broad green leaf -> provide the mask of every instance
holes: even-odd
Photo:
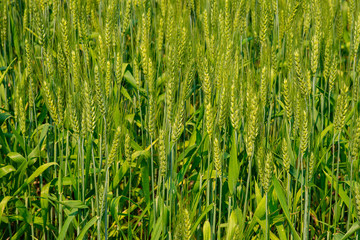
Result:
[[[351,235],[360,229],[360,224],[358,221],[354,223],[348,231],[341,239],[342,240],[348,239]]]
[[[283,224],[276,224],[277,231],[279,236],[280,240],[288,240],[285,229]]]
[[[24,220],[27,224],[32,224],[33,222],[32,216],[31,214],[25,206],[23,202],[21,200],[17,200],[15,205],[19,213],[19,214]]]
[[[12,236],[10,240],[15,240],[20,239],[26,230],[29,226],[28,224],[24,223],[23,223],[20,228],[18,228],[17,232]]]
[[[8,66],[5,71],[1,76],[0,74],[0,84],[2,82],[5,77],[5,76],[9,70],[11,66],[17,58],[14,58],[10,64]]]
[[[46,226],[48,210],[49,200],[48,201],[49,195],[49,190],[51,183],[51,182],[43,186],[41,190],[41,197],[40,201],[41,207],[41,212],[43,220],[43,227],[45,227]]]
[[[227,230],[226,233],[226,240],[230,240],[234,238],[234,235],[233,237],[236,227],[238,224],[237,218],[235,212],[238,209],[236,209],[231,213],[230,217]]]
[[[202,213],[195,223],[192,227],[191,230],[191,235],[193,235],[196,230],[197,227],[205,216],[206,216],[207,213],[213,209],[213,205],[214,205],[213,203],[209,205]]]
[[[288,205],[282,188],[276,177],[274,176],[273,178],[274,188],[277,194],[279,201],[284,213],[290,227],[291,231],[293,235],[296,240],[300,240],[301,239],[294,227],[290,218],[290,214]]]
[[[11,199],[13,197],[9,196],[5,196],[0,203],[0,225],[1,223],[1,219],[5,208],[7,204]]]
[[[0,126],[2,126],[2,125],[7,119],[11,117],[12,116],[8,113],[4,112],[5,113],[0,113]]]
[[[161,216],[157,221],[152,231],[151,238],[152,239],[156,240],[160,238],[162,232],[163,224],[162,225],[163,221],[162,217]]]
[[[10,127],[12,131],[13,135],[14,137],[15,135],[15,139],[19,142],[20,146],[24,152],[25,151],[28,149],[26,149],[24,139],[15,128],[11,123],[10,126]]]
[[[142,95],[146,95],[146,93],[145,89],[141,88],[138,87],[135,79],[131,73],[130,71],[126,71],[124,75],[125,80],[134,88],[138,90],[139,90],[139,91]]]
[[[69,208],[83,209],[87,209],[89,207],[81,201],[79,200],[66,200],[64,201],[60,201],[59,203]]]
[[[7,156],[14,162],[18,164],[21,164],[27,160],[20,154],[16,152],[9,152]]]
[[[86,233],[88,233],[89,228],[95,224],[98,219],[97,215],[96,217],[95,215],[84,227],[81,231],[77,238],[75,239],[78,240],[83,240],[84,238]]]
[[[147,162],[146,162],[144,157],[142,161],[141,174],[142,188],[145,199],[147,204],[151,203],[150,202],[150,193],[149,176],[149,170]]]
[[[119,170],[117,171],[113,181],[110,186],[110,190],[111,190],[118,187],[118,186],[120,182],[123,178],[127,172],[129,168],[129,164],[128,161],[125,161],[121,166]]]
[[[37,169],[36,170],[30,177],[26,179],[25,183],[13,194],[16,195],[22,191],[22,189],[26,187],[29,183],[33,182],[36,177],[37,177],[43,172],[51,166],[53,165],[57,165],[57,163],[53,162],[49,163],[47,163],[41,166]]]
[[[62,227],[61,225],[61,230],[59,235],[57,239],[58,240],[62,240],[66,238],[66,237],[70,237],[71,236],[66,236],[66,234],[70,225],[70,224],[75,217],[77,215],[78,211],[77,209],[73,209],[67,218],[63,225]]]
[[[14,171],[16,171],[16,169],[11,165],[7,165],[7,166],[0,168],[0,178],[1,178],[10,173]]]
[[[120,91],[121,91],[121,93],[125,98],[129,100],[132,105],[134,103],[132,102],[133,100],[130,95],[126,89],[127,88],[122,87]]]

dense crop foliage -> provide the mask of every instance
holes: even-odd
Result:
[[[0,0],[0,191],[0,239],[301,239],[357,239],[360,235],[360,178],[359,169],[360,131],[360,53],[360,2],[356,0],[84,0]]]

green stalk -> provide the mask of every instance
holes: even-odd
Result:
[[[249,161],[248,169],[248,173],[246,187],[245,200],[243,214],[242,229],[242,233],[245,227],[245,225],[247,210],[247,205],[248,197],[250,190],[249,188],[251,176],[251,171],[252,161],[253,155],[251,155],[251,157]]]
[[[334,177],[331,182],[330,195],[330,206],[329,210],[331,213],[332,207],[332,188],[334,188]],[[332,167],[331,172],[333,177],[334,176],[334,172],[335,158],[334,153],[332,153]],[[328,227],[331,227],[331,216],[329,212]],[[332,148],[334,147],[335,135],[335,134],[334,132],[332,143]],[[328,233],[329,235],[330,233],[330,229]]]
[[[92,157],[94,169],[94,179],[95,195],[95,199],[97,212],[97,216],[99,216],[98,220],[97,229],[97,239],[99,240],[101,239],[100,234],[100,223],[101,219],[99,215],[100,210],[99,205],[99,195],[97,183],[96,178],[96,165],[95,161],[94,152],[92,148]],[[101,140],[100,142],[100,153],[101,151]]]
[[[206,202],[206,206],[207,208],[210,204],[210,183],[211,185],[210,176],[210,160],[211,144],[211,140],[209,135],[209,143],[208,156],[207,163],[208,161],[207,170],[207,185]],[[210,219],[210,213],[207,214],[207,219]]]
[[[338,147],[337,164],[337,170],[336,176],[337,186],[335,192],[335,210],[334,208],[335,216],[335,221],[334,225],[337,226],[338,213],[337,208],[338,210],[338,195],[340,182],[339,181],[339,174],[340,154],[340,143],[341,129],[338,135]],[[333,231],[336,231],[336,227],[335,230]]]
[[[266,214],[266,224],[265,235],[265,239],[268,240],[269,240],[269,219],[268,204],[268,192],[266,192],[266,200],[265,204]]]
[[[153,209],[154,217],[153,215],[154,219],[154,225],[156,222],[156,210],[155,195],[154,184],[155,186],[154,175],[154,167],[153,150],[153,145],[152,136],[150,136],[151,152],[151,174],[152,190]]]
[[[130,223],[130,219],[131,203],[131,189],[132,191],[131,186],[131,161],[129,164],[129,192],[128,209],[129,209],[128,212],[128,239],[132,240]]]
[[[303,238],[304,240],[308,240],[309,224],[309,218],[308,220],[309,212],[309,208],[308,210],[309,204],[309,188],[308,184],[309,176],[308,177],[309,171],[308,172],[309,165],[307,160],[307,166],[305,176],[305,181],[304,185],[305,189],[305,201],[304,218],[304,223],[303,234]]]
[[[221,220],[221,213],[222,197],[222,177],[220,174],[220,192],[219,199],[220,197],[219,202],[219,207],[218,220],[218,224],[217,239],[221,239],[220,232],[221,234],[220,230]]]
[[[215,228],[216,226],[216,208],[217,204],[216,199],[216,190],[217,178],[218,178],[216,175],[215,181],[214,188],[213,203],[214,201],[213,214],[213,218],[212,231],[212,235],[215,236],[216,236]]]

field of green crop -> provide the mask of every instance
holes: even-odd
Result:
[[[269,240],[360,239],[360,50],[360,1],[356,0],[0,0],[0,239],[50,240],[55,239],[167,239],[241,240],[264,239]]]

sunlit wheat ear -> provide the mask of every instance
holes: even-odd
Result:
[[[118,52],[116,56],[116,59],[115,74],[117,87],[119,88],[121,87],[122,75],[122,65],[123,61],[122,60],[122,56],[120,52]]]
[[[185,100],[184,91],[182,91],[181,95],[178,101],[178,103],[177,110],[174,122],[172,127],[172,131],[171,140],[173,143],[177,141],[181,135],[181,133],[183,129],[183,124],[185,112]]]
[[[157,49],[161,55],[162,52],[164,40],[164,24],[165,20],[163,16],[161,16],[159,22],[158,32],[157,34],[158,38],[157,39]]]
[[[311,70],[313,74],[315,74],[317,70],[318,66],[319,58],[319,37],[317,33],[315,33],[312,38],[311,44],[312,44],[311,61]]]
[[[273,164],[273,156],[271,152],[267,153],[265,161],[264,173],[263,178],[264,178],[263,183],[263,189],[265,193],[267,193],[270,187],[271,183],[272,172]]]
[[[102,184],[98,187],[99,203],[100,208],[99,211],[101,211],[97,214],[101,217],[103,216],[105,208],[105,198],[104,193],[105,193],[103,184]]]
[[[191,226],[190,215],[187,209],[185,207],[182,213],[182,217],[183,221],[182,226],[183,224],[183,239],[186,240],[190,240],[191,238]]]
[[[63,127],[65,117],[64,114],[65,109],[64,102],[64,98],[61,87],[58,86],[57,89],[57,107],[59,119],[59,126],[62,127]]]
[[[117,161],[118,150],[120,142],[120,137],[121,131],[119,126],[116,130],[115,134],[111,147],[110,152],[108,158],[107,167],[110,168],[114,162],[116,159]]]
[[[71,60],[73,71],[73,80],[75,88],[75,89],[79,89],[80,85],[80,80],[79,65],[79,61],[75,52],[76,51],[72,51],[71,54]]]
[[[214,162],[216,171],[218,176],[221,176],[222,174],[222,166],[221,153],[220,142],[218,138],[216,137],[215,136],[213,143]]]
[[[122,35],[124,35],[129,26],[130,20],[131,4],[131,0],[127,0],[126,2],[125,11],[123,17],[124,15],[122,22]]]
[[[302,155],[304,155],[308,147],[309,141],[308,125],[308,121],[306,112],[304,111],[302,115],[302,120],[301,137],[300,150]]]
[[[333,57],[331,64],[331,66],[329,76],[329,92],[332,92],[333,88],[334,88],[335,82],[337,75],[337,62],[335,57]]]
[[[306,80],[304,76],[303,71],[301,67],[301,62],[299,50],[295,50],[294,55],[295,68],[297,79],[298,85],[300,90],[303,97],[306,97],[308,94],[309,93]]]
[[[360,146],[360,117],[358,117],[356,121],[356,129],[354,135],[352,149],[352,156],[353,160],[357,160],[358,154],[359,154]]]
[[[98,39],[99,45],[98,50],[99,64],[98,62],[100,72],[103,73],[105,72],[106,66],[106,56],[105,45],[103,40],[101,36],[102,35],[99,35]]]
[[[63,77],[66,83],[66,84],[70,84],[67,82],[68,76],[68,70],[66,56],[65,56],[60,43],[58,43],[57,50],[57,63],[59,71],[61,77]]]
[[[245,141],[247,154],[250,158],[253,155],[255,139],[258,133],[257,124],[257,117],[258,107],[257,96],[252,91],[249,95],[249,101],[250,105],[248,106],[247,113],[248,122],[247,124],[247,128],[246,143]]]
[[[347,88],[343,88],[337,98],[336,103],[335,113],[334,120],[334,127],[337,132],[338,132],[342,130],[345,124],[345,120],[348,106],[347,93]]]
[[[297,130],[298,130],[300,126],[300,122],[302,118],[302,114],[301,112],[302,106],[301,102],[301,97],[299,92],[297,92],[295,97],[294,104],[295,104],[294,109],[294,119],[293,130],[293,134],[296,135],[298,134]]]
[[[269,18],[267,9],[265,7],[266,1],[264,1],[261,7],[262,7],[260,23],[260,34],[259,36],[261,45],[263,46],[265,45],[267,40],[268,24]]]
[[[25,44],[26,62],[26,72],[28,79],[28,98],[29,106],[31,109],[34,105],[35,101],[35,90],[36,92],[33,76],[32,61],[31,52],[31,48],[29,43],[27,39],[25,39]]]
[[[154,137],[155,135],[155,121],[156,121],[155,117],[156,105],[155,100],[153,94],[151,94],[149,95],[148,110],[148,130],[151,137]]]
[[[229,88],[228,84],[226,83],[229,81],[225,80],[224,81],[223,86],[222,86],[220,99],[219,114],[218,122],[219,126],[225,128],[225,122],[227,118],[229,110],[228,104],[229,102],[229,96],[227,92]]]
[[[113,20],[112,11],[112,7],[113,6],[109,5],[107,10],[107,14],[105,22],[105,30],[104,28],[105,36],[105,45],[108,53],[109,50],[111,46],[111,44],[112,36],[111,38],[112,32],[112,18]]]
[[[158,149],[159,153],[160,169],[160,177],[164,177],[166,176],[167,168],[167,160],[166,156],[165,141],[165,134],[163,130],[160,130],[159,137],[159,145]]]
[[[63,18],[61,21],[62,39],[63,43],[63,47],[65,54],[66,57],[69,61],[70,57],[70,47],[68,31],[68,26],[67,21]]]
[[[56,105],[53,94],[52,93],[50,90],[49,85],[47,82],[48,81],[43,81],[42,84],[43,96],[44,98],[49,111],[52,118],[56,125],[57,123],[58,125],[58,121],[59,121],[57,112]]]
[[[184,26],[181,30],[179,39],[178,40],[177,54],[178,58],[178,67],[180,67],[181,68],[184,64],[184,59],[185,49],[187,41],[187,30]]]
[[[262,69],[261,75],[260,92],[260,97],[262,105],[263,106],[267,105],[266,104],[267,95],[268,79],[268,73],[267,68],[265,65]]]
[[[283,84],[283,93],[285,105],[286,115],[286,117],[290,120],[292,116],[292,108],[291,104],[290,89],[290,84],[286,78],[285,77]]]
[[[288,173],[290,169],[290,158],[289,153],[288,146],[287,142],[285,138],[283,138],[282,145],[282,154],[283,160],[284,170]]]
[[[92,91],[87,81],[85,81],[84,86],[84,92],[83,96],[85,115],[86,120],[85,121],[86,127],[86,131],[91,134],[92,134],[95,128],[96,122],[96,114],[94,101]],[[84,127],[84,125],[81,126]]]
[[[336,39],[337,41],[341,41],[343,37],[343,33],[344,29],[343,22],[342,12],[340,8],[337,12],[335,20],[335,27]]]
[[[309,165],[309,181],[311,181],[313,177],[314,172],[316,165],[316,159],[313,152],[312,152],[310,156]]]
[[[353,54],[355,55],[357,52],[359,47],[360,41],[360,15],[359,13],[355,24],[354,35],[352,49]]]
[[[112,85],[112,78],[111,65],[110,61],[107,61],[106,66],[106,70],[105,87],[105,93],[107,100],[110,97],[110,93]]]
[[[236,87],[235,78],[233,78],[231,87],[230,108],[230,116],[232,127],[237,130],[239,130],[240,124],[240,114],[238,98],[239,91],[235,91],[237,90]]]
[[[214,124],[215,116],[215,111],[213,107],[212,107],[210,103],[208,103],[205,107],[205,121],[206,130],[208,134],[210,139],[211,139],[214,131],[214,127],[215,123]]]
[[[360,218],[360,190],[359,183],[356,183],[354,189],[355,194],[354,195],[356,206],[355,204],[356,208],[356,210],[358,221]]]
[[[206,56],[205,57],[202,64],[203,75],[201,76],[203,77],[202,82],[202,90],[204,91],[205,97],[205,104],[209,104],[211,100],[211,84],[210,77],[208,69],[208,62]]]
[[[102,116],[106,116],[106,112],[104,96],[101,85],[100,76],[99,70],[97,64],[94,69],[95,79],[95,91],[96,101],[99,109],[102,115]]]
[[[324,60],[324,65],[323,74],[325,79],[328,80],[331,67],[332,59],[331,44],[332,44],[331,41],[332,41],[331,38],[326,38],[325,41],[326,41],[325,43]]]
[[[76,138],[78,137],[80,132],[79,121],[78,115],[76,110],[75,105],[72,100],[72,97],[69,93],[67,105],[70,113],[70,118],[72,130],[74,131],[74,137]]]

